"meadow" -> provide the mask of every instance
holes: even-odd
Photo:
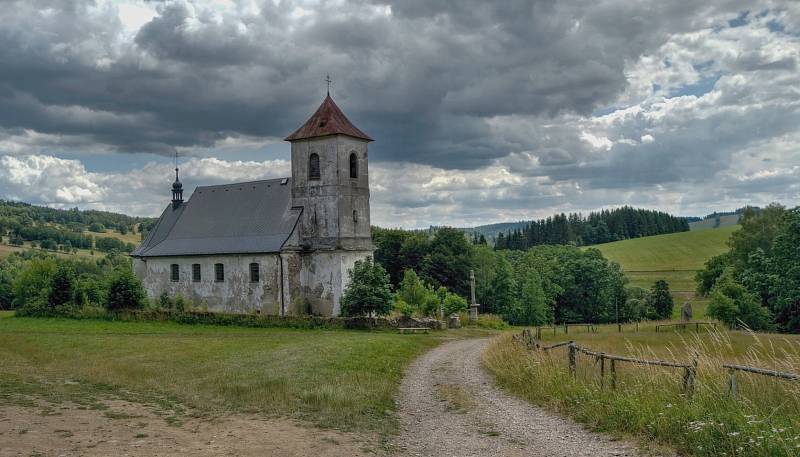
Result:
[[[721,367],[722,363],[734,363],[796,373],[800,372],[800,338],[793,335],[759,334],[724,330],[655,332],[654,323],[648,323],[635,332],[633,326],[626,326],[624,333],[618,333],[616,326],[600,326],[598,333],[587,333],[583,330],[571,329],[569,335],[544,333],[542,340],[545,345],[570,339],[584,347],[607,353],[645,359],[690,363],[697,360],[697,377],[693,394],[687,395],[683,390],[683,369],[617,363],[617,389],[611,389],[607,361],[605,378],[601,384],[599,364],[595,358],[578,354],[576,378],[569,374],[567,348],[560,348],[549,351],[530,351],[507,335],[496,340],[484,355],[484,364],[494,375],[499,385],[508,391],[531,402],[568,415],[594,429],[622,436],[631,436],[649,445],[665,445],[687,455],[708,456],[800,456],[800,383],[751,374],[737,373],[737,399],[732,398],[728,390],[728,372]]]
[[[445,334],[399,335],[395,333],[333,330],[256,329],[161,323],[140,323],[14,317],[6,311],[0,318],[0,404],[34,404],[40,400],[55,404],[67,401],[93,407],[115,398],[161,406],[171,421],[180,421],[188,414],[213,415],[229,412],[244,412],[301,419],[322,427],[351,431],[366,431],[382,434],[390,433],[396,426],[394,397],[407,364],[422,353],[443,341]],[[446,337],[467,335],[478,330],[447,332]]]

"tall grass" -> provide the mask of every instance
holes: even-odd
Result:
[[[646,331],[627,337],[618,334],[572,335],[581,345],[610,353],[648,359],[661,359],[684,363],[696,358],[698,367],[695,392],[688,396],[682,389],[683,369],[635,365],[617,362],[617,389],[610,389],[607,360],[605,383],[601,386],[599,363],[585,355],[578,355],[577,374],[574,380],[568,370],[566,348],[545,352],[530,352],[506,335],[496,340],[484,355],[484,363],[495,376],[501,386],[530,401],[564,413],[599,430],[625,435],[632,435],[642,440],[668,445],[685,454],[703,456],[800,456],[800,383],[738,372],[738,396],[734,400],[728,393],[728,372],[720,366],[728,362],[800,373],[800,341],[775,335],[732,333],[720,329],[705,332],[658,334]]]

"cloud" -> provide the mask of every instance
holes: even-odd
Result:
[[[634,203],[689,214],[700,214],[744,203],[797,200],[798,132],[800,128],[800,7],[795,1],[761,0],[743,16],[739,2],[588,1],[427,2],[414,0],[290,1],[83,1],[7,1],[0,13],[0,153],[7,164],[0,181],[0,196],[56,205],[79,205],[149,214],[158,213],[170,181],[167,160],[133,160],[125,170],[126,157],[144,153],[190,156],[181,169],[188,185],[288,175],[288,147],[278,141],[304,121],[322,100],[324,74],[334,76],[333,96],[352,120],[377,140],[370,147],[375,222],[388,225],[460,224],[519,219],[554,212]],[[98,172],[92,154],[121,158],[113,171]]]

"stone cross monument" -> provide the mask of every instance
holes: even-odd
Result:
[[[478,318],[478,306],[480,306],[476,303],[475,286],[475,280],[474,271],[470,269],[471,300],[469,312],[469,322],[472,324],[476,323]]]

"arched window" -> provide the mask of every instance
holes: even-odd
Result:
[[[350,154],[349,160],[350,174],[350,178],[354,178],[354,179],[358,177],[358,161],[357,156],[355,152],[354,152]]]
[[[316,153],[312,153],[309,158],[308,171],[308,178],[313,180],[316,179],[316,180],[320,179],[320,166],[319,155]]]

